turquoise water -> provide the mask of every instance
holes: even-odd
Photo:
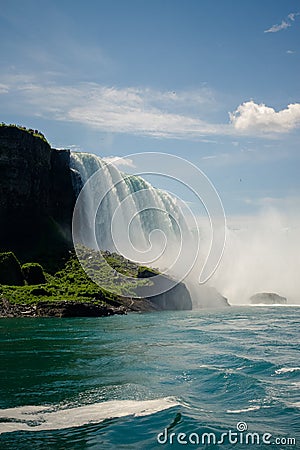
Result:
[[[211,311],[167,312],[98,318],[59,319],[53,318],[0,319],[1,342],[0,429],[0,449],[110,449],[207,448],[229,449],[258,448],[300,448],[300,412],[299,307],[240,307]],[[234,445],[224,437],[224,443],[201,441],[205,432],[213,433],[220,442],[222,432],[237,431],[237,422],[245,422],[248,429],[246,433],[241,427],[237,437],[242,441]],[[269,442],[251,445],[242,443],[247,432],[257,432],[261,443],[263,433],[270,433]],[[298,444],[288,445],[287,438],[297,438]],[[186,445],[178,441],[178,433],[186,433],[179,440],[188,440]],[[282,443],[275,444],[275,438],[280,438]]]

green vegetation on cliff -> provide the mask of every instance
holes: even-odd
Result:
[[[0,260],[2,264],[0,268],[0,275],[5,283],[0,284],[0,316],[13,317],[25,315],[33,316],[46,315],[66,316],[123,314],[127,311],[149,311],[167,309],[191,309],[192,305],[190,296],[184,284],[180,283],[173,288],[170,284],[170,279],[166,277],[160,278],[165,288],[161,295],[152,294],[152,289],[156,287],[156,282],[153,276],[158,274],[157,271],[137,264],[124,258],[120,255],[103,251],[100,259],[98,252],[83,247],[80,251],[80,260],[84,263],[85,271],[75,254],[71,253],[63,268],[53,274],[44,272],[40,264],[34,263],[23,264],[22,269],[13,252],[0,254]],[[13,280],[3,277],[12,264],[21,278],[18,279],[19,285],[13,285]],[[122,274],[128,277],[125,283]],[[141,286],[147,290],[140,291]],[[139,296],[139,291],[144,294]]]
[[[12,128],[16,128],[20,130],[24,131],[33,136],[41,139],[45,142],[48,143],[48,142],[44,135],[40,131],[31,129],[32,128],[27,128],[23,126],[15,124],[5,124],[4,122],[0,122],[0,127]]]
[[[13,253],[9,252],[0,254],[0,278],[1,282],[0,291],[0,297],[7,299],[10,303],[21,304],[35,304],[39,302],[50,302],[69,301],[84,302],[91,301],[96,304],[121,304],[123,297],[136,297],[134,281],[118,287],[117,280],[118,275],[114,278],[109,278],[109,267],[113,267],[116,271],[137,279],[139,266],[125,259],[119,255],[106,252],[102,253],[109,266],[104,261],[100,266],[96,258],[97,252],[87,251],[85,256],[91,263],[88,270],[96,278],[100,285],[93,282],[83,269],[76,256],[72,253],[64,268],[52,275],[44,272],[40,264],[34,263],[26,263],[21,268],[20,264]],[[109,292],[109,283],[113,290],[116,294]],[[107,289],[100,288],[102,281]]]

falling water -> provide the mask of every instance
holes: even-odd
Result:
[[[120,208],[123,225],[130,224],[127,230],[120,224],[119,234],[121,234],[124,242],[129,238],[133,245],[142,252],[148,248],[150,244],[149,240],[151,233],[158,230],[170,241],[177,241],[180,234],[188,230],[185,220],[174,198],[166,192],[155,188],[149,183],[139,176],[122,174],[114,165],[105,162],[94,154],[72,152],[71,157],[71,169],[80,173],[81,183],[76,182],[75,189],[78,194],[82,187],[96,171],[101,170],[101,175],[97,180],[97,185],[93,184],[87,192],[84,204],[85,226],[93,227],[93,211],[97,210],[95,227],[98,246],[102,249],[112,251],[117,251],[115,238],[112,234],[111,226],[115,212]],[[99,201],[105,192],[107,193],[99,205]]]

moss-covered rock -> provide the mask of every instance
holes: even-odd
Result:
[[[159,272],[156,270],[155,269],[143,266],[139,266],[138,269],[138,275],[137,273],[138,278],[150,278],[159,275]]]
[[[9,285],[20,286],[24,285],[24,280],[20,264],[13,252],[6,252],[4,253],[0,253],[0,284],[5,285]]]
[[[22,273],[28,285],[34,285],[46,283],[46,281],[43,269],[41,265],[37,263],[27,263],[22,265]]]

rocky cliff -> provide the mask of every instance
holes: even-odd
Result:
[[[35,260],[43,262],[48,261],[64,254],[71,246],[71,223],[73,210],[76,198],[73,189],[69,161],[70,155],[68,150],[58,150],[52,149],[45,139],[20,128],[8,126],[0,126],[0,133],[0,251],[12,250],[22,260]]]

